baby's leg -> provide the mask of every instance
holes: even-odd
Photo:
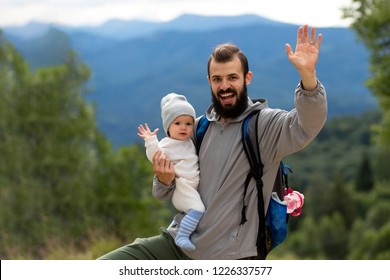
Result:
[[[203,215],[203,212],[198,211],[193,209],[190,209],[188,213],[184,216],[180,224],[180,227],[176,237],[175,240],[176,245],[185,250],[192,251],[196,249],[195,245],[189,240],[190,236],[196,228],[199,222]]]

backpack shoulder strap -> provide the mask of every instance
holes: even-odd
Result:
[[[242,124],[242,141],[244,149],[249,161],[253,174],[252,174],[255,180],[261,179],[263,166],[260,155],[258,144],[258,135],[257,131],[258,117],[260,110],[259,111],[255,111],[249,114],[244,120]]]
[[[251,169],[245,181],[245,185],[243,202],[245,201],[245,197],[250,180],[253,176],[254,180],[255,178],[258,197],[257,202],[258,215],[259,219],[258,233],[256,243],[259,259],[265,259],[267,254],[266,237],[266,222],[264,209],[263,186],[262,178],[263,172],[263,165],[260,154],[258,143],[258,131],[257,133],[259,114],[260,111],[255,111],[247,116],[242,123],[242,139],[243,147],[248,159]],[[243,203],[241,224],[246,222],[245,212],[247,206]]]
[[[242,139],[243,148],[248,160],[250,167],[250,171],[247,176],[245,183],[243,202],[245,202],[245,198],[248,186],[252,176],[255,180],[257,185],[262,184],[261,178],[263,171],[263,165],[261,161],[259,148],[257,144],[258,143],[257,128],[257,123],[258,115],[260,111],[256,111],[249,114],[243,121],[241,129],[242,136],[241,141]],[[242,213],[242,219],[241,224],[246,222],[245,212],[243,208]],[[246,208],[245,203],[243,203],[243,207]]]
[[[200,147],[205,133],[208,128],[210,122],[208,120],[205,114],[199,119],[196,131],[196,150],[198,155],[199,153]]]

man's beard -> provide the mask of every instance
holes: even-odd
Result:
[[[236,93],[238,92],[231,88],[229,88],[225,91],[221,90],[218,92],[218,96],[224,93],[231,93],[235,94],[237,98],[237,102],[233,105],[226,106],[222,106],[217,97],[213,94],[212,90],[211,89],[212,101],[213,105],[216,112],[218,114],[223,118],[235,118],[242,114],[246,109],[248,105],[248,97],[246,84],[244,83],[241,93]]]

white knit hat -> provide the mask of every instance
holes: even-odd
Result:
[[[185,96],[174,93],[170,93],[162,98],[161,103],[161,114],[163,125],[164,131],[168,136],[168,129],[172,122],[178,117],[182,115],[187,115],[193,117],[195,121],[196,116],[195,111],[193,107],[187,100]]]

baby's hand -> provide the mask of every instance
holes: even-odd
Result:
[[[145,138],[156,135],[159,129],[157,127],[152,133],[147,123],[145,123],[145,129],[142,124],[138,127],[138,136],[142,138]]]

